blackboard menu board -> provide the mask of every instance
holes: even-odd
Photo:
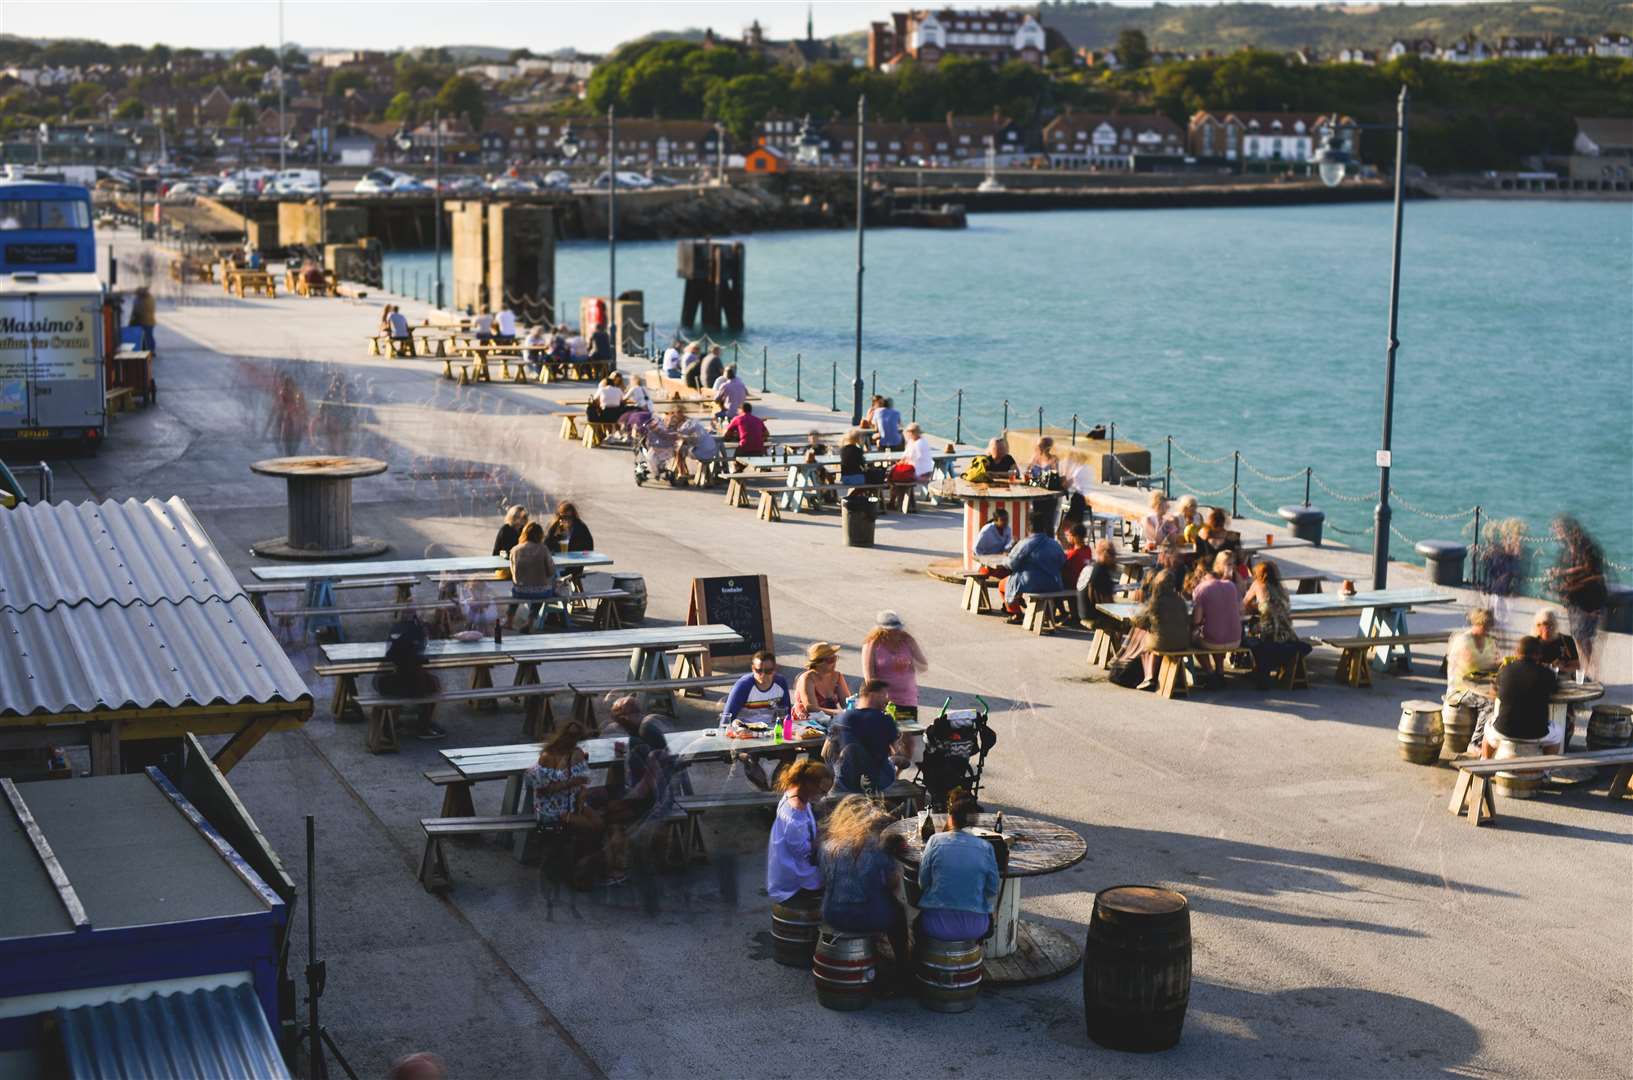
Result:
[[[760,649],[775,649],[770,611],[767,578],[763,575],[693,579],[688,622],[695,625],[717,623],[729,626],[741,635],[743,642],[710,645],[710,654],[712,658],[745,660]]]

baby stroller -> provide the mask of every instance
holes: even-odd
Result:
[[[672,485],[679,486],[683,481],[674,467],[681,444],[681,434],[669,429],[663,421],[649,412],[643,411],[622,416],[619,422],[627,426],[634,453],[634,479],[638,486],[649,480],[668,480]]]
[[[943,813],[947,808],[949,793],[962,786],[978,800],[985,757],[998,739],[988,724],[988,704],[978,696],[979,709],[949,710],[950,698],[945,701],[940,712],[925,731],[925,742],[918,778],[926,786],[929,809]]]

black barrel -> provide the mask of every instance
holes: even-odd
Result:
[[[1191,978],[1191,940],[1188,903],[1183,894],[1150,886],[1122,886],[1099,891],[1094,904],[1083,961],[1084,1002],[1088,1037],[1109,1049],[1142,1052],[1166,1050],[1179,1041],[1188,1002]]]
[[[796,904],[791,902],[774,903],[772,909],[774,956],[776,963],[810,970],[821,920],[819,899],[802,900]]]

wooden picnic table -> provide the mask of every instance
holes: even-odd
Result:
[[[251,566],[251,572],[262,581],[295,581],[325,578],[376,577],[409,574],[427,576],[451,573],[466,573],[493,572],[509,568],[509,560],[503,556],[455,556],[457,557],[359,562]],[[612,565],[613,561],[609,556],[593,551],[553,552],[552,557],[558,569],[580,571],[588,567]]]
[[[1405,616],[1415,607],[1455,603],[1455,596],[1428,587],[1355,592],[1347,596],[1340,593],[1312,593],[1290,595],[1289,602],[1291,614],[1296,618],[1359,617],[1361,636],[1371,637],[1404,635],[1409,633]],[[1140,603],[1119,602],[1095,605],[1098,611],[1125,624],[1131,622],[1143,607]],[[1397,649],[1406,662],[1410,663],[1410,645],[1384,647],[1373,661],[1380,669],[1387,666]]]
[[[812,460],[806,460],[801,447],[796,444],[787,447],[786,454],[737,457],[733,459],[742,468],[771,472],[784,469],[794,471],[788,484],[795,488],[816,487],[821,483],[817,472],[825,469],[837,472],[841,459],[837,454],[818,455]],[[973,453],[941,452],[933,455],[937,474],[950,477],[952,463],[958,459],[972,457]],[[899,461],[903,455],[898,451],[876,451],[864,454],[864,460],[870,464],[885,464]],[[784,496],[782,508],[797,513],[804,507],[809,496],[798,493],[790,493]]]
[[[1081,947],[1069,935],[1045,925],[1020,918],[1020,879],[1056,873],[1076,865],[1086,857],[1087,845],[1083,837],[1073,829],[1040,819],[1003,814],[1001,834],[1008,850],[1008,865],[1002,869],[1002,882],[991,938],[986,942],[983,960],[986,979],[998,985],[1024,985],[1056,978],[1077,966],[1082,957]],[[945,816],[922,814],[889,825],[885,834],[899,838],[906,844],[899,861],[916,876],[925,841],[920,834],[927,816],[939,827]],[[995,832],[999,823],[998,814],[980,814],[974,828]]]

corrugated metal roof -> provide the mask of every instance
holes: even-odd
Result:
[[[180,498],[22,505],[0,516],[0,609],[49,608],[60,605],[121,605],[244,596],[243,588],[185,502]]]
[[[0,610],[0,715],[86,711],[127,707],[293,702],[311,697],[305,683],[246,597],[154,605],[30,607],[27,611]]]
[[[70,1076],[78,1080],[280,1080],[290,1078],[270,1026],[250,985],[160,995],[56,1011],[56,1017]]]

